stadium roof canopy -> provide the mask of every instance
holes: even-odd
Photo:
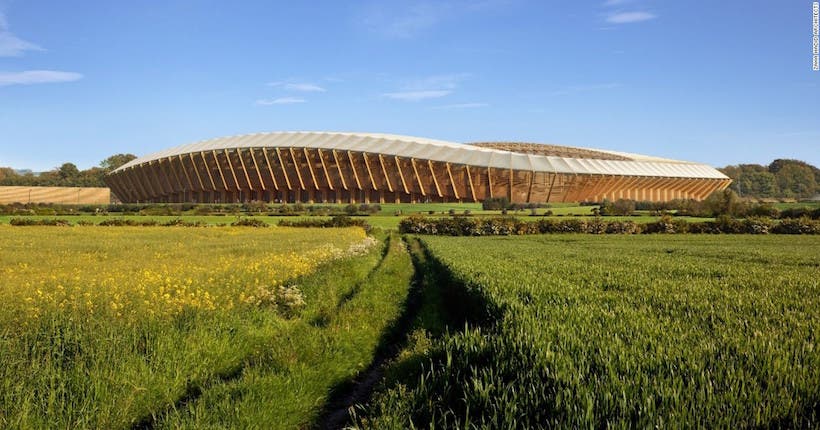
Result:
[[[150,162],[177,155],[208,151],[242,148],[283,147],[353,151],[436,161],[441,162],[502,169],[563,174],[612,175],[704,179],[728,179],[725,175],[710,166],[704,164],[612,151],[562,147],[591,153],[607,154],[611,157],[587,158],[535,154],[408,136],[372,133],[328,132],[270,132],[230,136],[206,140],[175,147],[140,157],[122,166],[113,173]]]

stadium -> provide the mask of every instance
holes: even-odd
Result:
[[[703,199],[713,192],[728,187],[730,179],[709,165],[619,152],[540,144],[495,142],[465,144],[398,135],[362,133],[322,132],[271,132],[224,137],[187,144],[137,158],[113,171],[104,179],[121,202],[179,202],[222,203],[255,201],[278,202],[392,203],[441,202],[479,202],[489,198],[505,198],[515,203],[584,202],[624,199],[651,201],[666,201],[674,199]]]

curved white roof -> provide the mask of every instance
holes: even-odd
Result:
[[[171,148],[134,159],[112,172],[171,156],[195,152],[239,148],[278,147],[291,147],[345,150],[414,158],[484,167],[556,173],[618,175],[693,178],[728,179],[724,175],[709,165],[611,151],[595,150],[630,157],[630,161],[575,158],[518,153],[438,140],[389,134],[338,132],[269,132],[223,137],[196,142]]]

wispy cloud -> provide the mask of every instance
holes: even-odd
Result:
[[[22,55],[26,51],[41,51],[44,49],[33,43],[20,39],[10,32],[5,16],[2,11],[0,13],[0,57],[13,57]]]
[[[440,22],[450,11],[451,6],[447,1],[433,2],[422,1],[413,3],[393,2],[378,2],[372,5],[365,14],[363,21],[365,27],[384,36],[394,38],[410,38]]]
[[[618,12],[610,14],[606,17],[606,22],[614,24],[624,24],[641,22],[657,18],[657,15],[649,12],[643,11],[634,11],[630,12]]]
[[[281,88],[287,91],[304,92],[325,92],[326,89],[316,84],[303,82],[271,82],[267,84],[268,86],[277,87]]]
[[[82,74],[70,72],[46,70],[32,70],[20,72],[0,72],[0,86],[19,85],[25,85],[47,83],[55,83],[76,81],[83,78]]]
[[[450,90],[421,90],[419,91],[404,91],[400,92],[384,93],[383,96],[391,99],[405,101],[413,101],[413,102],[442,97],[447,96],[453,92]]]
[[[440,110],[465,109],[469,109],[487,107],[490,105],[487,103],[476,102],[474,103],[462,103],[445,105],[433,107],[433,109]]]
[[[443,97],[452,94],[462,80],[466,79],[470,75],[466,73],[447,74],[437,75],[406,81],[401,86],[399,91],[384,93],[383,96],[389,99],[414,102],[423,100]]]
[[[361,14],[360,21],[365,28],[389,38],[411,38],[418,35],[447,20],[470,13],[479,13],[504,7],[516,2],[515,0],[417,0],[413,1],[399,0],[378,0],[370,3]]]
[[[282,98],[270,99],[258,99],[255,104],[262,106],[277,105],[292,104],[305,103],[306,101],[305,99],[294,97],[280,97]]]
[[[555,91],[549,94],[555,96],[567,95],[579,93],[586,92],[611,89],[621,87],[622,85],[618,83],[602,83],[598,84],[576,85],[566,87]]]

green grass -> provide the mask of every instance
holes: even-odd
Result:
[[[315,267],[300,257],[323,259],[348,246],[364,237],[360,229],[230,228],[213,229],[146,227],[21,228],[0,225],[0,296],[5,304],[0,313],[0,428],[126,428],[143,425],[158,427],[221,427],[294,428],[309,425],[318,415],[331,391],[369,364],[385,330],[400,313],[412,272],[410,258],[396,238],[357,257],[349,256]],[[281,307],[279,301],[241,300],[272,284],[296,285],[303,295],[305,307]],[[211,309],[200,300],[207,291],[216,306]],[[144,306],[140,293],[147,290]],[[298,278],[287,274],[307,272]]]
[[[416,336],[394,366],[399,372],[359,415],[358,426],[368,428],[599,428],[685,428],[814,427],[820,419],[820,351],[817,343],[820,320],[820,240],[814,237],[742,236],[565,236],[422,238],[435,258],[444,266],[444,276],[437,281],[453,303],[464,309],[469,324],[453,327],[443,336]]]
[[[162,422],[161,428],[275,428],[288,429],[299,428],[316,419],[331,389],[349,380],[369,365],[384,333],[400,314],[413,271],[409,256],[397,236],[390,241],[384,259],[365,277],[362,270],[371,266],[372,262],[338,265],[331,271],[322,271],[305,284],[309,302],[315,304],[294,322],[287,334],[268,337],[263,351],[237,379],[210,387],[203,396],[182,409],[173,410]]]

